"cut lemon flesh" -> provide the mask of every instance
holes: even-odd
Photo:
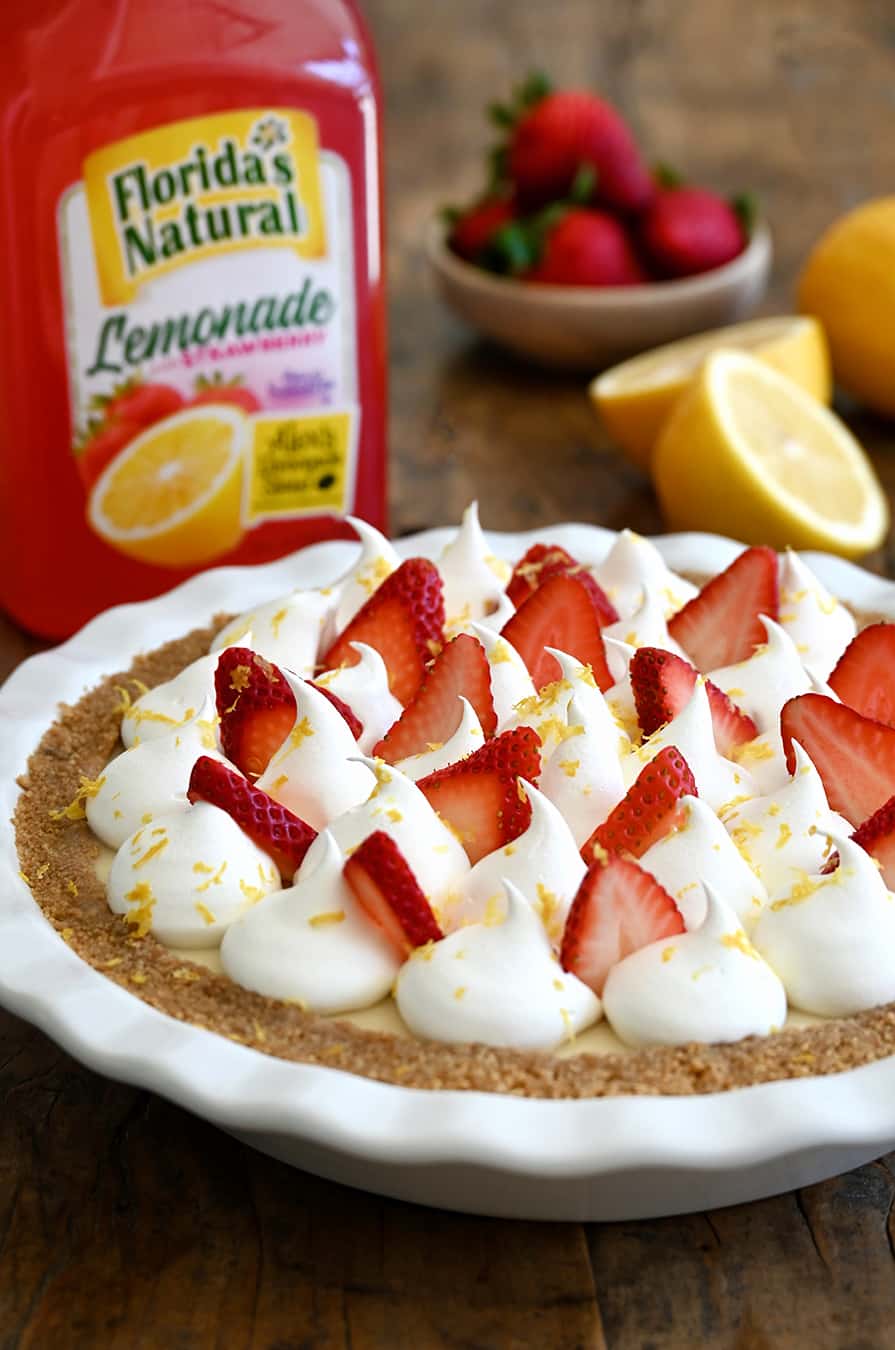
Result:
[[[241,507],[246,419],[238,409],[224,404],[206,404],[162,420],[143,432],[112,461],[96,484],[89,503],[89,521],[98,534],[113,547],[144,562],[172,567],[191,566],[220,556],[236,545],[242,534]]]
[[[720,348],[748,351],[796,381],[815,398],[828,404],[831,396],[830,360],[823,329],[815,319],[797,316],[782,316],[729,326],[677,341],[630,359],[598,376],[590,385],[590,397],[614,441],[636,464],[648,469],[654,445],[671,410],[706,358]]]
[[[887,502],[867,456],[843,422],[790,379],[745,353],[721,351],[711,355],[672,412],[656,446],[653,461],[654,482],[668,523],[674,529],[701,529],[726,534],[749,543],[821,549],[856,558],[880,545],[890,522]]]

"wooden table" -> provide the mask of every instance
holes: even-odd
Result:
[[[864,1350],[895,1346],[895,1176],[892,1157],[792,1195],[713,1213],[655,1222],[581,1226],[490,1221],[418,1209],[344,1189],[270,1162],[158,1098],[98,1079],[21,1021],[0,1014],[0,1346],[52,1350],[219,1347],[229,1350],[390,1350],[608,1347]],[[722,189],[753,188],[761,195],[774,230],[778,262],[770,310],[789,307],[793,276],[808,244],[837,212],[895,183],[895,58],[890,11],[875,0],[695,0],[687,5],[669,0],[450,0],[367,0],[386,85],[391,278],[393,521],[396,532],[455,520],[472,495],[482,498],[485,523],[500,530],[571,518],[658,531],[662,524],[646,480],[616,458],[589,412],[580,381],[526,370],[479,343],[440,309],[432,294],[420,240],[433,208],[475,192],[485,129],[478,110],[531,66],[547,68],[563,83],[592,83],[622,106],[653,154]],[[895,489],[892,429],[865,416],[853,419],[889,489]],[[36,646],[8,625],[0,630],[0,676]]]

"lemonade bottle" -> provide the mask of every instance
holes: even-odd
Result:
[[[380,213],[379,88],[369,40],[349,0],[9,0],[0,7],[0,310],[0,604],[32,632],[63,637],[110,603],[149,598],[206,565],[264,562],[318,539],[352,535],[338,517],[350,511],[384,527],[385,346]]]

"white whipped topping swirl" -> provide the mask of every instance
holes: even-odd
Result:
[[[559,946],[568,911],[587,869],[568,826],[552,802],[529,783],[520,780],[531,806],[531,820],[526,830],[512,842],[481,858],[462,881],[458,902],[445,911],[445,927],[452,929],[480,921],[495,922],[505,914],[504,882],[510,881],[538,914],[552,943]]]
[[[334,609],[332,625],[334,634],[341,633],[387,577],[400,565],[401,559],[392,545],[382,533],[366,522],[353,516],[346,516],[346,520],[359,536],[360,548],[355,562],[334,584],[332,589],[338,597]]]
[[[603,561],[590,569],[596,579],[613,603],[622,618],[630,617],[643,603],[644,596],[653,593],[659,597],[668,618],[698,593],[698,588],[669,569],[655,546],[638,534],[628,529],[621,532]]]
[[[820,681],[826,681],[857,631],[857,625],[849,610],[830,594],[797,553],[788,548],[780,562],[780,624],[793,640],[803,665],[811,670]]]
[[[760,733],[779,733],[779,720],[782,707],[790,699],[811,689],[811,682],[792,640],[779,624],[762,615],[761,621],[767,634],[767,642],[759,646],[747,660],[710,672],[709,677],[739,708],[754,720]]]
[[[180,728],[195,717],[206,700],[215,701],[214,679],[220,652],[213,651],[191,663],[172,679],[156,686],[143,694],[126,708],[123,714],[120,730],[121,739],[127,748],[166,736],[171,730]]]
[[[610,970],[603,993],[604,1012],[613,1029],[626,1044],[636,1046],[729,1042],[753,1035],[765,1036],[782,1027],[786,1016],[786,995],[782,982],[750,942],[732,910],[706,885],[705,919],[697,929],[650,944],[622,960]]]
[[[771,903],[762,913],[752,935],[756,945],[777,972],[794,1007],[826,1017],[845,1016],[895,1000],[895,897],[888,891],[873,859],[845,833],[835,832],[830,836],[840,856],[836,872],[799,881],[787,896]]]
[[[211,651],[216,652],[233,645],[246,646],[279,667],[285,667],[303,676],[312,676],[325,636],[328,631],[335,601],[335,594],[331,590],[298,589],[245,613],[222,629],[212,642]]]
[[[566,822],[576,846],[580,848],[626,794],[618,746],[623,738],[604,700],[600,694],[601,711],[590,717],[580,693],[576,690],[567,708],[569,735],[553,752],[543,770],[540,781],[542,793],[553,802]]]
[[[455,763],[482,747],[485,741],[481,725],[475,711],[465,697],[460,696],[459,700],[462,710],[458,726],[449,738],[441,744],[434,744],[425,751],[398,761],[397,766],[399,770],[414,781],[418,781],[431,773]]]
[[[495,924],[473,924],[414,952],[398,974],[395,995],[400,1014],[412,1033],[437,1041],[474,1042],[523,1050],[549,1050],[568,1040],[600,1017],[600,1000],[584,983],[558,966],[539,918],[511,881],[505,885],[505,918]]]
[[[646,646],[663,649],[686,659],[686,655],[680,646],[669,634],[665,614],[665,602],[657,592],[650,590],[645,592],[641,605],[630,615],[606,626],[603,630],[604,643],[607,639],[613,639],[635,649]]]
[[[315,678],[314,683],[328,689],[350,707],[362,724],[363,730],[356,747],[364,754],[368,754],[401,715],[403,707],[389,689],[387,669],[380,652],[364,643],[352,641],[351,646],[360,658],[356,664],[342,666],[324,672]]]
[[[374,784],[373,776],[358,759],[358,745],[344,718],[321,692],[288,671],[282,672],[295,697],[296,717],[292,730],[270,760],[266,770],[257,780],[257,786],[318,831],[324,829],[337,816],[366,799]]]
[[[469,631],[483,646],[489,663],[492,698],[498,723],[497,731],[501,732],[514,723],[516,718],[515,707],[520,701],[536,699],[537,695],[532,679],[522,658],[510,642],[484,624],[470,623]]]
[[[630,663],[637,649],[631,645],[606,636],[604,631],[604,642],[608,667],[615,682],[605,694],[607,704],[618,725],[631,740],[637,740],[640,734],[639,720],[629,673]]]
[[[443,582],[447,632],[452,635],[471,621],[482,622],[501,607],[508,618],[513,612],[512,603],[507,611],[504,590],[510,575],[510,567],[494,557],[479,524],[477,503],[473,501],[464,513],[461,524],[453,539],[444,549],[437,564]]]
[[[344,857],[330,834],[324,832],[318,864],[307,877],[269,897],[238,917],[225,934],[220,953],[224,971],[241,986],[271,998],[297,1002],[316,1013],[333,1014],[369,1007],[387,996],[400,965],[399,955],[379,927],[364,913],[343,877]]]
[[[227,928],[241,912],[281,887],[281,878],[273,861],[241,830],[228,813],[208,803],[198,802],[183,813],[160,817],[140,829],[124,842],[113,861],[107,884],[107,902],[114,913],[126,915],[140,937],[150,930],[163,944],[188,948],[210,948],[219,944]]]

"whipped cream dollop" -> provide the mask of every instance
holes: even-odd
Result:
[[[629,673],[629,667],[637,648],[631,645],[607,636],[604,628],[603,636],[607,662],[612,678],[615,682],[606,692],[605,697],[607,705],[620,728],[632,740],[638,740],[640,736],[640,728],[635,699]]]
[[[390,542],[382,533],[360,518],[347,516],[346,521],[355,530],[360,542],[358,554],[348,570],[334,583],[332,589],[336,597],[332,618],[333,636],[341,633],[387,577],[400,566],[401,558]]]
[[[459,696],[458,702],[462,709],[458,726],[448,740],[440,744],[433,744],[425,751],[398,761],[397,768],[415,782],[438,770],[458,762],[483,746],[485,741],[481,725],[475,711],[466,698]]]
[[[576,846],[580,848],[624,796],[626,792],[619,753],[620,732],[601,694],[599,713],[588,716],[588,708],[577,690],[573,695],[567,710],[569,734],[553,751],[544,767],[540,780],[541,790],[557,808],[567,825]]]
[[[510,567],[494,556],[486,541],[479,522],[477,503],[473,502],[464,512],[461,524],[454,537],[442,552],[437,564],[443,582],[447,631],[452,634],[471,621],[487,622],[487,617],[500,608],[508,618],[513,612],[512,604],[506,609],[505,586],[511,574]]]
[[[438,1041],[474,1042],[523,1050],[549,1050],[569,1040],[600,1017],[600,1000],[586,985],[558,965],[540,920],[513,882],[505,884],[504,915],[499,921],[469,925],[436,943],[417,949],[402,967],[396,982],[395,997],[400,1014],[410,1030],[418,1036]]]
[[[335,593],[329,588],[313,590],[299,589],[246,612],[224,627],[212,642],[212,653],[237,644],[247,647],[279,667],[285,667],[303,676],[312,676],[320,650],[329,627],[335,603]]]
[[[830,837],[839,854],[839,867],[826,876],[805,877],[794,885],[788,895],[773,902],[763,912],[752,934],[755,944],[780,977],[793,1007],[825,1017],[845,1016],[895,1000],[895,898],[887,889],[875,861],[844,832],[834,831]]]
[[[363,730],[357,742],[358,750],[367,755],[401,715],[404,707],[390,691],[388,679],[388,672],[381,654],[374,648],[362,642],[351,642],[351,646],[360,658],[356,664],[342,666],[323,672],[315,678],[314,683],[329,690],[349,706],[362,724]]]
[[[107,884],[107,901],[113,912],[125,915],[139,937],[151,931],[162,943],[187,948],[206,948],[218,946],[227,928],[241,912],[281,887],[280,875],[273,861],[248,837],[225,811],[200,801],[184,812],[160,817],[141,827],[123,843],[113,860]]]
[[[652,593],[658,597],[668,618],[698,593],[698,588],[669,569],[657,548],[646,539],[627,528],[620,533],[604,560],[589,569],[613,603],[622,619],[628,618],[643,605],[644,597]]]
[[[635,649],[646,646],[660,648],[687,659],[683,649],[669,634],[665,614],[665,603],[661,595],[655,591],[649,590],[644,593],[642,603],[628,616],[606,626],[603,630],[604,643],[607,638],[615,640]]]
[[[344,857],[331,835],[324,831],[318,860],[307,876],[240,914],[225,933],[220,952],[223,969],[239,985],[268,997],[297,1002],[316,1013],[333,1014],[369,1007],[387,996],[401,963],[395,947],[358,904],[343,876]]]
[[[826,681],[857,631],[856,621],[847,608],[831,595],[796,552],[787,548],[780,561],[780,624],[793,641],[803,665],[822,681]]]
[[[622,768],[626,784],[630,786],[636,779],[645,764],[649,763],[664,748],[674,745],[684,757],[694,776],[699,796],[715,811],[735,797],[752,795],[752,785],[749,775],[744,769],[721,756],[716,749],[710,708],[704,680],[699,679],[688,702],[678,715],[644,741],[642,745],[623,759]]]
[[[705,882],[718,892],[743,924],[752,924],[767,900],[767,893],[762,883],[741,855],[716,814],[698,798],[686,796],[680,801],[685,818],[684,823],[651,846],[638,860],[641,867],[650,872],[673,898],[683,916],[688,929],[698,928],[705,916]]]
[[[851,825],[829,808],[823,784],[815,766],[799,743],[793,742],[795,768],[792,777],[773,793],[731,803],[721,812],[724,825],[742,857],[761,880],[771,899],[787,894],[792,886],[806,874],[820,871],[831,853],[830,832],[850,834]]]
[[[747,660],[710,672],[709,677],[739,708],[753,719],[761,733],[779,733],[779,718],[783,705],[790,699],[811,689],[811,681],[791,638],[778,623],[762,615],[761,622],[766,632],[767,642],[759,646]]]
[[[113,758],[105,767],[98,780],[98,790],[84,801],[87,819],[94,833],[110,848],[117,849],[142,825],[148,824],[156,817],[190,809],[186,793],[196,759],[205,756],[227,763],[218,752],[217,719],[212,700],[206,697],[197,714],[183,725],[169,730],[155,739],[143,741]]]
[[[483,645],[489,665],[492,698],[498,722],[498,733],[516,722],[516,705],[525,700],[536,700],[537,692],[527,668],[520,655],[509,641],[484,624],[469,623],[469,632]]]
[[[366,800],[332,820],[330,831],[337,845],[346,856],[374,831],[382,830],[393,838],[430,902],[439,915],[454,901],[470,866],[467,854],[455,834],[445,825],[416,784],[394,767],[378,760],[364,759],[363,764],[370,772],[374,787]],[[324,847],[321,836],[310,846],[296,879],[302,882],[316,866]]]
[[[568,825],[550,800],[529,783],[519,780],[531,806],[531,819],[527,829],[512,842],[482,857],[462,880],[458,899],[444,911],[444,927],[455,928],[481,921],[493,922],[503,917],[505,910],[505,882],[510,881],[538,915],[551,942],[559,946],[568,912],[586,869]]]
[[[783,984],[749,939],[734,912],[707,883],[705,887],[705,916],[699,927],[672,938],[653,943],[624,958],[610,970],[603,992],[603,1008],[612,1029],[630,1046],[671,1045],[736,1041],[751,1035],[765,1036],[782,1027],[786,1016],[786,995]]]
[[[214,703],[215,694],[214,679],[220,652],[215,650],[189,664],[177,676],[146,691],[124,709],[120,729],[121,738],[126,748],[165,736],[195,718],[205,702],[210,699]]]
[[[257,780],[257,786],[318,831],[323,829],[336,817],[366,799],[375,784],[372,774],[359,759],[358,745],[344,718],[321,692],[289,671],[282,672],[295,697],[296,718],[292,729],[281,746],[272,756],[265,771]]]

